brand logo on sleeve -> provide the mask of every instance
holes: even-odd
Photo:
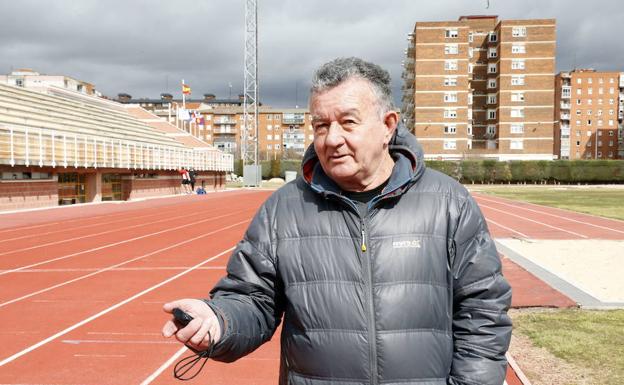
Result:
[[[400,248],[420,248],[421,246],[420,240],[406,240],[404,241],[394,241],[392,244],[393,248],[397,249]]]

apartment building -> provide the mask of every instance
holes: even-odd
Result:
[[[522,159],[553,159],[554,103],[554,77],[556,40],[554,19],[511,20],[499,20],[497,16],[461,16],[458,21],[436,22],[418,22],[410,35],[403,75],[404,80],[402,117],[407,125],[421,141],[428,159],[460,159],[472,157],[484,157],[501,160]]]
[[[622,135],[624,112],[624,74],[617,72],[604,72],[591,69],[576,69],[568,72],[560,72],[555,78],[556,98],[555,113],[558,121],[555,127],[554,140],[554,154],[561,159],[623,159]]]
[[[300,108],[284,109],[261,106],[258,112],[258,146],[259,160],[268,160],[280,158],[302,158],[306,148],[313,142],[313,134],[310,115],[307,109]],[[204,124],[198,127],[199,138],[228,153],[234,154],[236,158],[240,158],[241,148],[241,126],[244,121],[243,107],[234,107],[214,108],[207,106],[203,106],[198,109],[202,116]]]
[[[21,87],[40,92],[44,92],[50,87],[54,87],[61,88],[87,95],[91,95],[100,96],[99,92],[97,92],[93,84],[62,75],[45,75],[31,69],[18,69],[7,75],[0,75],[0,84],[4,84],[12,86]]]

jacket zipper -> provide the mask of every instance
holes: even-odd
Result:
[[[377,371],[376,333],[374,298],[372,262],[370,253],[367,253],[366,238],[366,226],[365,217],[360,220],[362,240],[361,241],[361,250],[363,259],[366,261],[367,270],[368,286],[369,320],[368,318],[369,344],[370,361],[371,383],[373,385],[378,384]]]

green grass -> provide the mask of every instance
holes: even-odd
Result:
[[[517,187],[513,186],[503,187],[498,186],[494,187],[485,186],[481,187],[470,188],[472,190],[507,198],[576,211],[616,219],[624,220],[624,188],[572,188],[547,186],[533,187]]]
[[[619,385],[624,384],[624,310],[604,311],[591,311],[574,309],[539,312],[522,313],[514,318],[514,332],[519,332],[527,336],[536,345],[546,349],[556,356],[576,366],[589,369],[593,374],[595,385]]]

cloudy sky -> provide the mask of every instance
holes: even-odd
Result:
[[[63,74],[93,83],[100,92],[111,97],[123,91],[135,97],[157,97],[162,92],[169,92],[179,97],[182,77],[192,87],[194,99],[205,93],[213,93],[220,97],[235,96],[243,91],[244,23],[244,0],[0,0],[0,73],[9,73],[12,69],[30,68],[49,75]],[[497,15],[502,19],[557,18],[557,71],[580,67],[624,71],[624,45],[621,26],[624,15],[623,0],[488,0],[468,0],[258,0],[259,58],[260,99],[264,104],[280,107],[306,106],[311,74],[320,64],[339,56],[357,56],[378,63],[391,72],[397,102],[400,98],[401,74],[408,33],[412,32],[415,22],[453,20],[462,15],[484,14]]]

